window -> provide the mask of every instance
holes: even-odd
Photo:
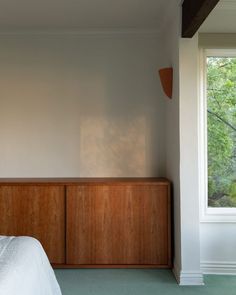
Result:
[[[204,73],[204,91],[203,100],[205,139],[204,147],[205,155],[204,159],[205,165],[205,177],[207,181],[205,188],[205,215],[223,215],[227,216],[225,221],[229,220],[229,214],[236,220],[236,50],[205,50],[204,59],[205,70]]]

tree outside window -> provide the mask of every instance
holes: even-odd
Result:
[[[207,57],[207,116],[208,150],[208,207],[236,207],[236,57]]]

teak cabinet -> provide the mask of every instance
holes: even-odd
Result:
[[[170,183],[166,179],[146,178],[139,178],[111,179],[0,179],[0,235],[25,235],[32,236],[40,240],[52,264],[59,267],[167,267],[171,266]]]
[[[21,235],[32,236],[40,240],[51,262],[56,263],[65,263],[65,249],[64,245],[65,235],[65,199],[63,187],[57,186],[13,186],[0,186],[0,235],[8,235],[19,236]]]

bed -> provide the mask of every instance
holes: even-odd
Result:
[[[0,236],[0,295],[61,295],[61,291],[56,279],[54,272],[42,247],[39,241],[33,238],[27,237],[12,237]]]

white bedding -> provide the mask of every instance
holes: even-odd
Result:
[[[0,295],[61,295],[61,292],[52,268],[44,251],[40,243],[36,239],[28,237],[10,237],[0,236]]]

